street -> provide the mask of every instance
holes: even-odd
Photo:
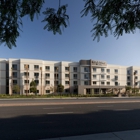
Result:
[[[3,140],[12,140],[10,139],[17,140],[35,140],[40,139],[60,137],[69,136],[90,134],[108,132],[128,130],[140,129],[140,98],[95,98],[93,99],[56,99],[52,100],[38,99],[20,99],[4,100],[0,100],[0,139]]]

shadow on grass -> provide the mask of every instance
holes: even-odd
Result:
[[[98,133],[109,132],[118,131],[129,130],[140,129],[140,109],[135,109],[137,110],[115,111],[109,110],[105,110],[97,112],[92,112],[85,114],[67,114],[48,115],[44,113],[44,115],[30,115],[22,116],[11,118],[0,118],[0,140],[33,140],[49,138],[61,137],[68,136],[81,135]]]

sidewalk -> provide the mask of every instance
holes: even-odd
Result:
[[[140,140],[140,130],[131,130],[129,131],[114,132],[104,133],[97,134],[85,135],[79,136],[63,137],[56,138],[44,139],[40,139],[43,140]]]

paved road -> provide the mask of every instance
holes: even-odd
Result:
[[[110,99],[106,98],[102,99],[96,98],[98,99],[63,100],[36,100],[38,99],[32,100],[31,99],[25,100],[0,100],[0,140],[12,140],[10,139],[17,140],[34,140],[46,138],[60,137],[69,136],[89,134],[108,132],[128,130],[140,129],[140,99],[136,98],[130,99],[119,98],[121,99],[114,98]],[[10,106],[2,106],[7,104]],[[123,100],[126,103],[122,103]],[[45,103],[42,106],[41,103]],[[76,104],[76,100],[78,104]]]

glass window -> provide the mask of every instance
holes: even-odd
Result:
[[[39,84],[39,80],[34,80],[37,86]]]
[[[65,81],[65,84],[68,85],[69,85],[69,81]]]
[[[39,77],[39,73],[34,73],[35,78],[36,77]]]
[[[93,72],[96,72],[96,68],[93,68]]]
[[[101,68],[101,72],[104,72],[105,71],[104,68]]]
[[[107,79],[110,79],[110,75],[107,75]]]
[[[88,85],[88,81],[84,81],[84,85]]]
[[[77,82],[78,81],[73,81],[73,85],[78,85]]]
[[[115,82],[115,86],[118,86],[118,82]]]
[[[69,78],[69,74],[65,74],[65,78]]]
[[[29,76],[29,72],[24,72],[24,76]]]
[[[46,78],[49,78],[51,76],[49,75],[51,74],[47,73],[45,74]]]
[[[17,80],[13,80],[13,83],[14,85],[17,84]]]
[[[110,69],[107,69],[107,73],[110,73]]]
[[[127,80],[130,80],[130,76],[127,76]]]
[[[118,80],[118,76],[115,76],[115,80]]]
[[[73,71],[76,72],[77,72],[77,67],[73,67]]]
[[[93,79],[96,79],[96,75],[93,75]]]
[[[73,74],[73,78],[76,79],[77,79],[77,74]]]
[[[116,69],[114,70],[116,74],[118,73],[118,69]]]
[[[54,67],[54,71],[57,72],[58,72],[59,68],[58,67]]]
[[[102,82],[101,81],[101,85],[104,85],[106,83]]]
[[[107,85],[110,85],[110,82],[107,82]]]
[[[48,71],[50,71],[50,66],[45,66],[45,70]]]
[[[89,71],[88,67],[84,67],[84,72],[89,72]]]
[[[69,71],[69,67],[65,67],[65,71]]]
[[[26,84],[29,84],[29,80],[24,80],[25,85]]]
[[[17,78],[17,72],[13,72],[12,74],[13,78]]]
[[[101,75],[101,79],[104,79],[106,77],[103,75]]]
[[[93,85],[96,85],[96,81],[93,81]]]
[[[34,65],[34,70],[39,70],[39,65]]]
[[[127,85],[130,86],[130,82],[127,82]]]
[[[46,85],[50,85],[50,81],[46,80]]]
[[[12,70],[17,70],[17,64],[12,64]]]
[[[24,69],[27,70],[29,69],[29,65],[28,64],[24,64]]]
[[[46,93],[50,93],[50,90],[46,90]]]

